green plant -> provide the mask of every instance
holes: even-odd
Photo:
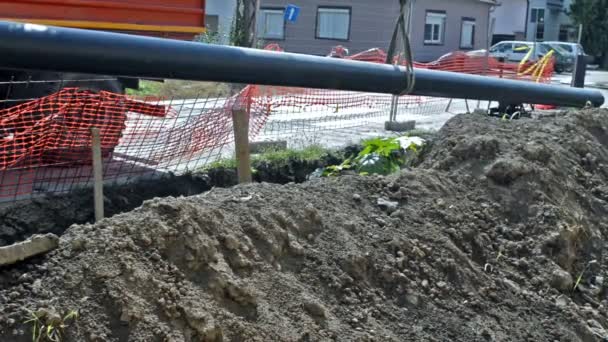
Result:
[[[127,89],[127,94],[131,95],[144,97],[149,96],[170,99],[195,99],[202,100],[209,97],[220,97],[229,95],[230,91],[228,85],[222,83],[208,82],[201,82],[178,80],[165,80],[164,82],[150,81],[140,81],[139,89]]]
[[[571,3],[568,13],[573,22],[577,25],[582,23],[582,44],[587,52],[592,55],[602,56],[600,62],[604,68],[608,68],[608,10],[608,0],[576,0]]]
[[[78,311],[72,310],[62,317],[52,311],[46,310],[39,310],[35,312],[28,310],[28,319],[24,324],[32,324],[32,342],[62,342],[64,339],[65,331],[71,324],[77,320],[79,316]]]
[[[213,31],[208,29],[204,32],[198,35],[194,38],[194,41],[209,44],[220,44],[221,37],[218,31]]]
[[[230,32],[230,41],[233,46],[254,47],[254,41],[255,41],[253,33],[255,22],[254,23],[256,8],[256,0],[236,0],[235,13]]]
[[[145,81],[143,80],[139,82],[139,89],[127,89],[126,91],[128,95],[142,96],[158,96],[163,83],[159,82],[151,81]]]
[[[349,158],[339,165],[329,166],[323,169],[319,174],[324,177],[339,176],[342,171],[354,169],[360,175],[378,174],[385,175],[396,172],[418,155],[418,145],[411,141],[408,146],[402,147],[401,138],[397,137],[395,138],[376,138],[363,141],[363,149],[353,158]]]
[[[398,171],[405,162],[404,155],[401,150],[401,145],[397,138],[375,138],[363,142],[364,148],[355,159],[357,172],[361,174],[389,174]]]
[[[277,164],[277,165],[286,164],[291,160],[299,160],[308,161],[319,160],[329,153],[328,150],[318,145],[314,145],[301,149],[268,149],[257,155],[253,155],[251,161],[254,168],[262,162],[269,162]],[[237,167],[236,159],[234,157],[230,158],[224,158],[216,161],[206,166],[203,170],[215,169],[218,168],[233,169]]]
[[[237,167],[237,163],[235,158],[223,158],[218,160],[211,163],[203,168],[203,170],[216,169],[233,169]]]
[[[328,153],[328,150],[321,146],[317,145],[313,145],[300,149],[269,149],[264,151],[260,154],[254,157],[254,161],[258,161],[281,162],[291,160],[305,160],[307,161],[320,159]]]
[[[352,162],[350,158],[349,158],[339,165],[334,165],[328,166],[322,169],[320,173],[321,178],[322,177],[329,177],[338,176],[340,175],[342,171],[349,170],[353,167]]]
[[[574,285],[572,290],[575,291],[581,283],[585,270],[586,272],[587,266],[585,266],[578,276],[576,281]]]

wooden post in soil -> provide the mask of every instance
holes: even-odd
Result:
[[[249,116],[247,111],[242,109],[233,109],[232,113],[235,142],[235,153],[237,164],[238,181],[242,184],[252,182],[252,178],[250,158],[249,135]]]
[[[94,174],[94,203],[95,221],[98,222],[104,218],[103,185],[103,177],[101,149],[101,145],[100,130],[97,128],[91,128],[92,146],[93,176]]]

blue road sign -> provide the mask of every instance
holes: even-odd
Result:
[[[300,7],[291,4],[286,7],[285,11],[285,15],[284,17],[286,21],[292,22],[296,22],[300,12]]]

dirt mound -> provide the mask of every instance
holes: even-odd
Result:
[[[604,262],[604,235],[608,234],[608,111],[595,110],[510,121],[470,115],[458,116],[449,121],[426,151],[421,166],[390,178],[349,176],[281,186],[266,183],[216,190],[186,198],[167,198],[148,201],[140,208],[93,225],[72,226],[61,238],[59,249],[39,259],[0,270],[0,341],[31,341],[31,326],[22,323],[27,309],[64,314],[78,309],[80,320],[66,328],[67,341],[328,341],[598,341],[607,338],[606,266]]]
[[[70,193],[41,197],[22,203],[15,204],[0,208],[0,247],[24,240],[35,234],[44,234],[48,233],[61,234],[72,224],[82,224],[94,222],[92,189],[80,189]],[[104,205],[105,213],[108,217],[135,209],[146,200],[158,197],[179,196],[192,196],[217,187],[228,187],[238,184],[236,168],[219,166],[204,170],[177,176],[170,174],[152,179],[144,179],[120,185],[108,186],[104,187]],[[268,161],[254,159],[253,167],[258,171],[254,174],[254,181],[284,184],[291,182],[303,183],[309,174],[321,167],[340,164],[346,157],[360,152],[360,146],[352,145],[342,150],[328,151],[319,155],[319,159],[309,160],[293,155]]]
[[[36,198],[30,201],[6,207],[0,209],[0,247],[27,239],[33,234],[44,234],[49,233],[62,234],[71,224],[82,224],[94,221],[92,189],[81,189],[68,194],[54,195]],[[144,200],[159,197],[199,194],[212,188],[213,185],[208,178],[193,175],[175,176],[169,175],[160,179],[150,180],[142,180],[128,185],[107,187],[104,188],[104,207],[106,215],[110,216],[135,209],[141,205]]]

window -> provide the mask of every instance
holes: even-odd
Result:
[[[558,40],[561,41],[567,41],[569,40],[569,36],[570,26],[564,25],[560,25]]]
[[[257,32],[258,37],[268,39],[284,39],[284,30],[285,26],[284,17],[284,9],[266,9],[262,8],[260,11],[260,15],[258,19],[258,23]]]
[[[516,43],[513,50],[516,53],[528,53],[530,49],[530,45],[526,44]]]
[[[475,19],[463,18],[461,26],[460,48],[465,49],[471,49],[474,47],[475,37]]]
[[[536,40],[539,41],[543,41],[544,39],[544,23],[541,22],[536,24]]]
[[[443,44],[445,27],[446,15],[445,13],[433,12],[427,12],[426,17],[424,33],[424,44]]]
[[[578,29],[575,27],[571,25],[566,25],[562,24],[559,29],[559,33],[558,40],[564,42],[573,42],[577,41],[578,35]]]
[[[207,30],[211,33],[215,33],[218,32],[219,26],[219,16],[217,15],[205,15],[205,22]]]
[[[508,53],[512,52],[512,44],[510,43],[499,43],[491,48],[490,51],[492,53]]]
[[[325,39],[348,40],[350,32],[351,9],[347,8],[341,8],[319,7],[317,14],[317,23],[316,38]]]
[[[531,11],[531,16],[530,21],[533,23],[542,23],[544,22],[545,14],[545,10],[542,8],[532,8]]]

